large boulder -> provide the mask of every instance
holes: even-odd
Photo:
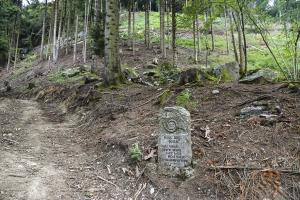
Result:
[[[214,69],[213,70],[213,74],[217,77],[218,77],[222,80],[226,82],[230,82],[232,81],[234,82],[239,80],[240,79],[239,68],[239,64],[236,62],[230,62],[222,65],[220,65]]]
[[[211,77],[208,73],[201,69],[197,68],[190,68],[186,70],[180,72],[179,77],[179,85],[184,85],[188,83],[194,83],[196,82],[208,80],[209,81],[214,81],[216,78],[212,76]]]
[[[238,82],[242,83],[268,83],[276,81],[278,78],[278,73],[273,70],[266,68],[265,69],[261,69],[253,71],[249,73],[243,78]]]

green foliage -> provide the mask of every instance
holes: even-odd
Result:
[[[130,154],[131,159],[133,159],[135,161],[140,161],[142,158],[143,153],[142,152],[138,144],[139,143],[135,143],[132,148],[131,148],[129,152]]]
[[[192,100],[192,96],[191,92],[187,89],[186,89],[180,93],[176,98],[176,105],[179,106],[184,107],[188,109],[195,109],[197,104],[196,102]]]
[[[48,75],[48,80],[52,82],[61,84],[72,83],[82,81],[84,77],[97,77],[96,75],[89,72],[84,72],[77,74],[76,75],[72,77],[68,77],[64,75],[63,71],[61,71],[56,73]]]
[[[161,96],[159,98],[159,105],[165,105],[171,97],[173,94],[173,92],[172,91],[168,89],[169,90],[165,90]]]
[[[175,80],[178,78],[179,71],[178,71],[177,67],[174,68],[172,64],[168,62],[161,63],[158,69],[158,73],[160,78],[160,80],[159,80],[161,84],[166,84]]]

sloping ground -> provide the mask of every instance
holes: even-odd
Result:
[[[254,85],[226,84],[218,86],[189,87],[196,105],[192,112],[192,136],[194,160],[196,160],[194,177],[184,181],[165,178],[160,176],[154,171],[148,170],[149,163],[156,163],[155,158],[149,161],[139,162],[139,169],[145,169],[145,181],[152,184],[159,193],[157,197],[175,199],[262,199],[266,198],[285,199],[300,199],[300,188],[298,184],[300,180],[299,164],[300,130],[300,111],[299,94],[289,94],[287,90],[279,88],[283,85]],[[139,143],[145,155],[157,148],[159,112],[160,107],[155,104],[155,98],[161,91],[150,90],[146,88],[131,86],[130,89],[126,88],[101,93],[101,97],[91,110],[83,112],[86,120],[81,127],[84,133],[82,142],[87,150],[95,154],[100,154],[105,146],[109,156],[103,158],[114,168],[125,167],[121,164],[112,162],[121,158],[110,153],[110,149],[117,147],[126,152],[135,143]],[[241,118],[240,113],[241,109],[250,106],[253,102],[266,104],[271,108],[280,107],[280,115],[276,122],[271,123],[259,117]],[[128,177],[134,177],[136,164],[127,159],[130,172]],[[166,106],[175,105],[175,98],[183,88],[175,88],[173,97]],[[217,89],[221,90],[219,95],[212,94],[212,90]],[[210,130],[209,139],[205,133],[208,126]]]
[[[238,84],[208,85],[201,87],[196,85],[148,87],[136,84],[123,85],[118,88],[105,89],[97,86],[97,82],[84,84],[79,81],[70,83],[54,83],[48,80],[49,74],[57,72],[62,68],[70,68],[70,56],[57,65],[49,69],[46,62],[27,68],[21,68],[13,73],[0,77],[10,81],[13,88],[12,92],[2,94],[12,99],[0,99],[0,152],[0,199],[150,199],[278,199],[300,199],[299,173],[300,139],[300,108],[299,93],[291,93],[281,85],[246,85]],[[175,106],[175,98],[185,89],[190,90],[194,106],[190,109],[192,116],[192,136],[195,173],[193,177],[187,180],[166,178],[161,176],[155,171],[156,155],[146,161],[134,162],[130,157],[129,150],[132,144],[138,143],[142,150],[144,156],[157,149],[159,111],[162,106],[157,104],[158,97],[167,89],[174,93],[164,106]],[[250,106],[255,102],[260,105],[266,105],[272,110],[280,109],[276,122],[269,123],[259,117],[241,118],[240,110]],[[136,67],[141,73],[144,65],[150,62],[157,53],[152,50],[141,49],[134,57],[129,50],[124,50],[122,60],[130,67]],[[29,82],[35,82],[36,86],[33,90],[26,89]],[[33,98],[37,100],[16,100],[15,98]],[[216,88],[221,92],[216,95],[211,92]],[[187,57],[183,52],[181,57]]]

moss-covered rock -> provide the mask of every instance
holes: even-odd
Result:
[[[188,83],[193,83],[205,81],[214,81],[218,80],[214,77],[210,75],[205,71],[201,69],[197,68],[192,68],[185,70],[181,72],[180,72],[179,76],[179,80],[178,81],[179,85],[184,85]]]
[[[239,70],[239,66],[237,62],[230,62],[223,65],[221,65],[213,69],[213,75],[215,75],[220,80],[226,82],[234,82],[239,80],[240,78]]]
[[[262,84],[263,83],[269,83],[276,82],[278,78],[278,73],[275,71],[271,69],[267,68],[263,69],[260,69],[249,72],[248,72],[246,76],[239,81],[241,83],[258,83]]]

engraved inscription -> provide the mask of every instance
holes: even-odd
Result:
[[[173,169],[183,168],[188,166],[191,164],[192,156],[191,144],[190,125],[190,115],[188,111],[183,108],[179,107],[167,107],[161,111],[160,128],[160,133],[158,147],[158,156],[159,164],[161,171],[165,174],[172,174]]]

